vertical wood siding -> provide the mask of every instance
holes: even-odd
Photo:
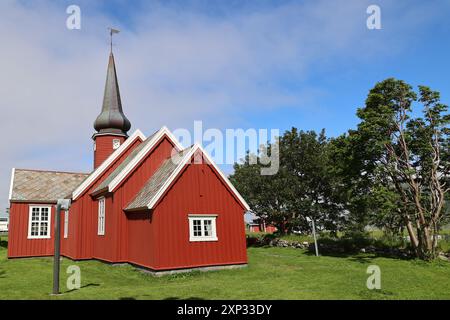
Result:
[[[187,166],[183,173],[152,212],[128,213],[129,225],[129,261],[156,270],[164,270],[193,267],[247,263],[245,233],[244,210],[219,177],[214,171],[212,167],[206,164],[192,164]],[[189,242],[188,214],[217,214],[216,226],[218,241],[204,242]]]
[[[51,214],[50,230],[51,238],[49,239],[28,239],[29,208],[30,204],[24,203],[12,203],[10,209],[10,228],[8,234],[8,258],[21,257],[29,257],[53,255],[54,242],[54,232],[55,210],[54,205],[50,204],[38,204],[45,206],[52,205]]]
[[[113,212],[108,211],[107,214],[110,214],[116,220],[112,231],[116,237],[113,246],[114,254],[108,258],[118,261],[127,261],[129,256],[129,236],[134,237],[129,231],[129,221],[123,210],[142,188],[160,166],[164,160],[170,156],[174,146],[167,137],[163,137],[155,146],[136,168],[123,182],[114,193],[112,197],[112,208]],[[95,256],[100,258],[99,252],[101,247],[105,245],[102,241],[97,241],[98,247]],[[145,251],[148,245],[147,243],[141,243],[139,250]],[[113,245],[111,243],[107,245]]]
[[[137,140],[132,144],[128,148],[88,189],[75,201],[72,203],[69,220],[69,236],[66,240],[67,243],[64,254],[74,259],[89,259],[94,258],[94,242],[97,238],[98,216],[98,202],[90,196],[90,193],[109,176],[135,148],[143,141]],[[111,224],[109,215],[109,211],[106,211],[106,219],[105,221],[107,233]],[[107,198],[106,208],[111,207]],[[107,254],[100,255],[106,260]],[[107,247],[104,252],[110,251]]]
[[[96,148],[94,152],[94,169],[95,169],[101,165],[114,151],[113,147],[113,143],[112,143],[114,139],[119,139],[121,144],[125,141],[125,137],[104,135],[106,136],[99,136],[95,138]]]

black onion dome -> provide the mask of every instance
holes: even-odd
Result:
[[[94,127],[98,134],[102,134],[109,133],[125,135],[126,136],[131,127],[131,123],[123,113],[120,94],[114,58],[113,54],[111,52],[109,59],[103,102],[102,111],[95,121],[94,123]]]

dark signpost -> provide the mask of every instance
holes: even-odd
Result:
[[[54,230],[55,235],[54,236],[55,240],[54,245],[54,256],[53,279],[53,294],[55,295],[59,294],[59,286],[60,264],[60,242],[61,234],[60,222],[61,210],[68,210],[70,206],[71,201],[68,199],[58,199],[56,207],[55,226]]]

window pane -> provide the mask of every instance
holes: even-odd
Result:
[[[32,222],[31,227],[31,235],[33,236],[37,236],[38,234],[38,227],[39,229],[38,225],[40,225],[36,222]]]
[[[32,221],[38,221],[39,219],[39,208],[32,208]]]
[[[201,220],[193,220],[193,233],[194,237],[201,237]]]
[[[48,226],[47,222],[42,222],[40,228],[40,236],[47,236],[48,232]]]
[[[41,221],[48,221],[48,208],[47,210],[42,212],[41,215]]]
[[[212,236],[212,220],[204,220],[204,236],[208,237]]]

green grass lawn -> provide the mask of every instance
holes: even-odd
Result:
[[[450,299],[450,263],[441,261],[430,263],[413,260],[401,260],[363,255],[344,257],[311,256],[298,249],[284,248],[248,248],[249,267],[241,269],[181,274],[156,278],[127,265],[113,266],[96,261],[74,262],[68,259],[63,259],[61,271],[61,286],[64,294],[56,297],[49,295],[52,288],[52,258],[36,258],[7,260],[6,255],[6,239],[2,238],[0,250],[0,299]],[[66,268],[74,264],[81,268],[82,284],[81,289],[68,292],[65,286],[67,277]],[[381,290],[367,290],[366,285],[366,268],[373,263],[381,267]]]

